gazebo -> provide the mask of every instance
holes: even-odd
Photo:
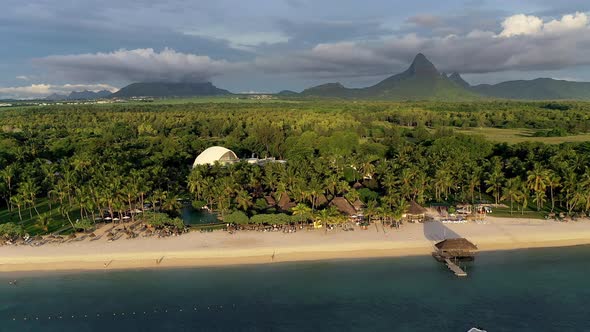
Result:
[[[407,211],[402,217],[406,220],[410,222],[424,222],[427,210],[414,201],[410,201],[409,207]]]
[[[453,239],[447,239],[439,242],[435,244],[437,250],[435,254],[435,258],[443,260],[447,258],[451,259],[473,259],[477,250],[478,250],[477,246],[464,238],[455,238]]]

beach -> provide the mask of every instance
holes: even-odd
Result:
[[[590,222],[586,220],[568,223],[531,219],[517,219],[488,217],[485,224],[470,223],[460,224],[444,224],[437,222],[418,224],[405,224],[399,229],[384,227],[379,223],[371,225],[366,231],[356,227],[354,231],[332,230],[301,230],[295,233],[243,231],[232,234],[222,231],[208,233],[192,232],[184,235],[163,238],[143,237],[132,239],[120,239],[110,242],[106,238],[74,240],[58,244],[47,244],[37,247],[25,245],[0,247],[0,272],[24,271],[88,270],[182,267],[230,265],[319,260],[430,255],[435,243],[447,238],[464,237],[477,245],[480,251],[486,251],[568,246],[590,244]],[[104,232],[104,228],[95,233]]]

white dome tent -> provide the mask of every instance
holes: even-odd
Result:
[[[224,147],[218,146],[214,146],[208,148],[198,155],[193,164],[193,168],[199,165],[212,165],[218,162],[222,164],[233,163],[239,161],[239,159],[236,154],[232,151]]]

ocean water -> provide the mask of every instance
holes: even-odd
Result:
[[[430,257],[420,257],[276,264],[253,266],[152,270],[0,274],[0,331],[389,331],[465,331],[475,326],[491,331],[590,331],[590,247],[521,250],[505,252],[481,253],[473,264],[467,267],[469,276],[460,280]],[[19,280],[16,286],[8,284],[13,279]]]

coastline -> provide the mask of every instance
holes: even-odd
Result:
[[[62,244],[49,244],[41,247],[21,246],[0,246],[0,272],[87,270],[110,270],[217,266],[345,259],[415,256],[430,255],[436,242],[445,238],[465,237],[479,246],[480,252],[536,248],[573,246],[590,244],[590,222],[560,223],[547,221],[490,217],[487,224],[406,224],[399,230],[375,227],[365,231],[359,230],[352,232],[337,231],[327,232],[322,230],[298,232],[294,234],[250,232],[241,232],[231,235],[225,232],[203,233],[193,232],[179,237],[163,238],[143,238],[111,242],[86,240]]]

